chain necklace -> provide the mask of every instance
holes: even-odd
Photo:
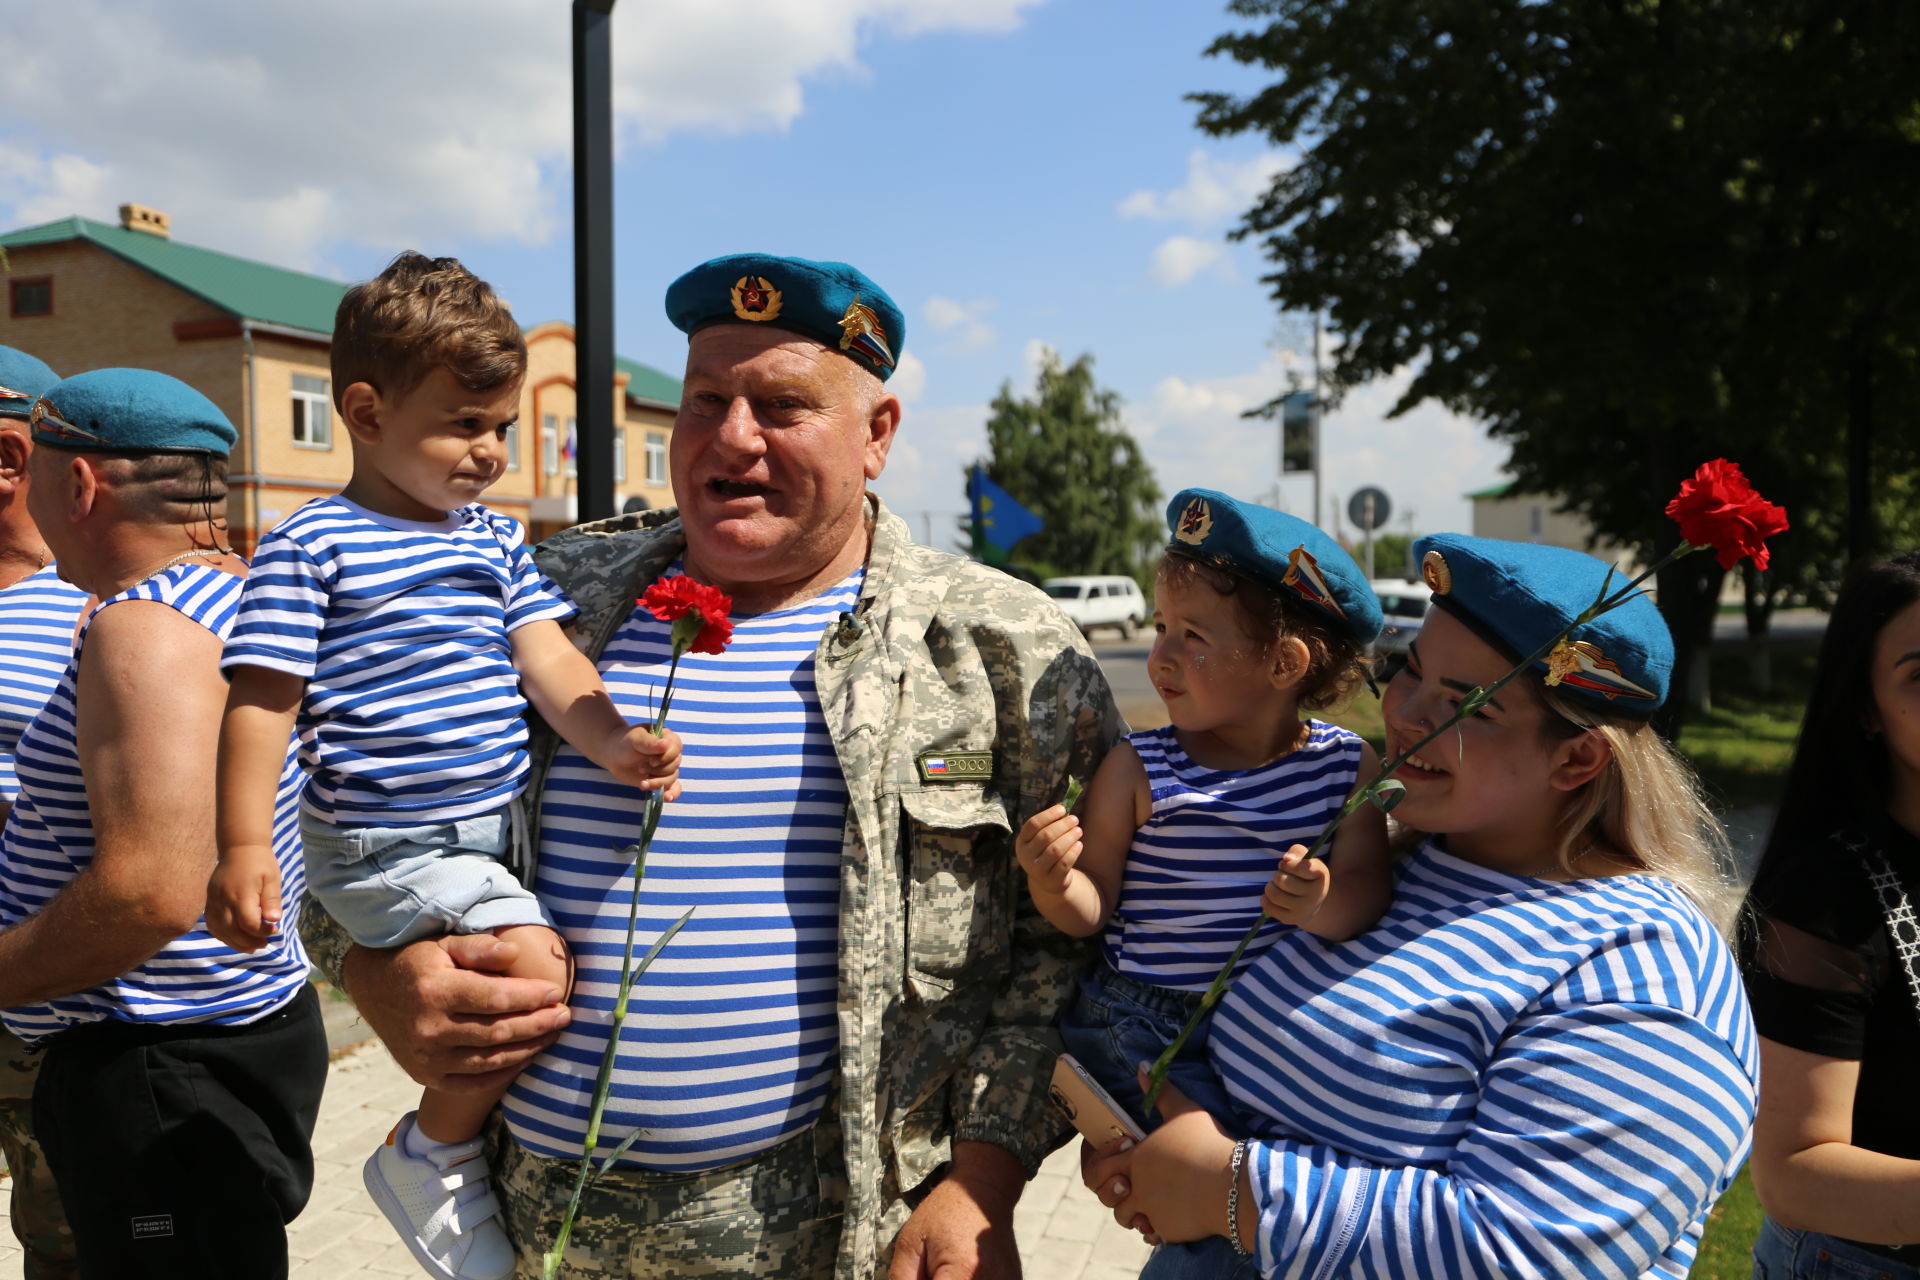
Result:
[[[196,557],[221,557],[232,553],[227,548],[202,548],[190,550],[170,558],[146,573],[135,583],[144,582],[164,572],[175,565]]]

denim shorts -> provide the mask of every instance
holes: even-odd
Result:
[[[1119,974],[1103,958],[1082,976],[1076,996],[1061,1017],[1059,1028],[1066,1051],[1082,1064],[1128,1113],[1139,1118],[1144,1098],[1136,1076],[1138,1063],[1152,1064],[1177,1037],[1201,999],[1201,993],[1159,987]],[[1227,1096],[1205,1055],[1210,1023],[1202,1022],[1183,1047],[1168,1076],[1189,1098],[1222,1119],[1232,1114]],[[1157,1116],[1142,1123],[1149,1132],[1160,1123]]]
[[[513,925],[538,924],[554,927],[552,919],[536,897],[503,865],[512,835],[511,805],[488,813],[447,822],[404,827],[338,827],[301,813],[301,828],[309,891],[362,947],[395,947],[432,936],[486,932]]]
[[[1259,1275],[1258,1257],[1239,1255],[1225,1236],[1213,1236],[1201,1241],[1184,1244],[1165,1244],[1155,1248],[1140,1273],[1139,1280],[1256,1280]]]
[[[1769,1218],[1765,1220],[1753,1247],[1753,1280],[1920,1280],[1920,1246],[1910,1245],[1889,1250],[1887,1246],[1865,1245],[1838,1237],[1783,1227]]]

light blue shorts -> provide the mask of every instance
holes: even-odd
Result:
[[[361,946],[386,948],[447,934],[481,933],[513,925],[540,924],[553,927],[553,920],[535,896],[503,865],[512,834],[511,805],[488,813],[448,822],[402,827],[339,827],[302,812],[300,819],[309,891]]]

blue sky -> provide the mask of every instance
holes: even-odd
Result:
[[[946,543],[963,500],[959,470],[982,449],[985,406],[1004,380],[1030,386],[1040,347],[1095,356],[1099,379],[1118,394],[1165,491],[1202,484],[1260,500],[1276,491],[1274,429],[1238,417],[1307,370],[1305,325],[1282,323],[1266,297],[1254,248],[1225,241],[1226,229],[1285,158],[1254,139],[1207,140],[1196,129],[1188,91],[1255,87],[1256,74],[1201,52],[1231,21],[1222,4],[1111,0],[621,0],[615,9],[617,344],[621,353],[676,373],[685,343],[659,310],[664,286],[689,264],[749,248],[852,261],[888,289],[907,315],[906,359],[894,382],[908,405],[902,437],[878,490],[924,534]],[[456,254],[499,287],[525,323],[571,316],[569,4],[559,0],[338,0],[327,6],[262,6],[237,0],[73,0],[28,8],[19,46],[59,50],[58,65],[87,68],[88,94],[14,94],[0,126],[0,226],[13,227],[75,213],[110,221],[126,199],[167,209],[177,238],[343,279],[365,278],[401,247]],[[1420,530],[1466,527],[1465,491],[1496,480],[1505,453],[1472,425],[1429,405],[1388,423],[1399,381],[1361,388],[1327,416],[1324,493],[1343,497],[1359,484],[1381,485]],[[1279,488],[1287,508],[1308,515],[1311,485],[1296,477]]]

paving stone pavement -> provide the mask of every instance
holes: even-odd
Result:
[[[359,1177],[362,1163],[398,1117],[417,1104],[418,1089],[375,1041],[340,1055],[331,1069],[315,1135],[316,1185],[307,1209],[289,1230],[292,1280],[358,1276],[416,1277],[423,1274],[367,1197]],[[1076,1143],[1053,1155],[1027,1189],[1016,1212],[1016,1234],[1029,1280],[1134,1280],[1149,1251],[1134,1233],[1121,1229],[1078,1181]],[[22,1260],[6,1211],[8,1181],[0,1178],[0,1280],[22,1280]]]

